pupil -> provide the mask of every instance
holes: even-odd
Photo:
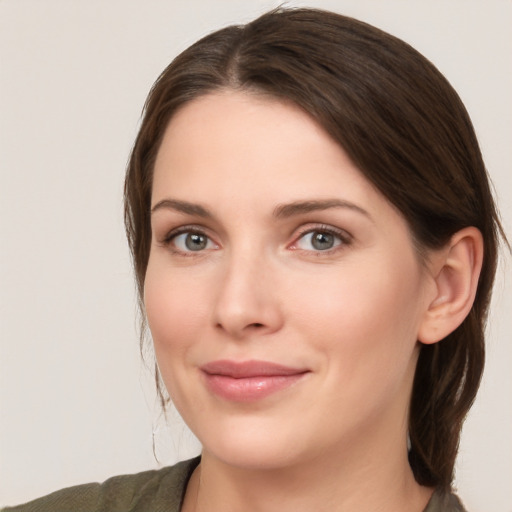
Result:
[[[312,240],[312,244],[315,249],[322,250],[326,250],[332,248],[334,243],[334,239],[333,235],[327,233],[317,232],[313,234]]]
[[[187,248],[192,251],[197,251],[201,250],[205,248],[207,244],[207,238],[203,234],[192,233],[187,235],[185,242]]]

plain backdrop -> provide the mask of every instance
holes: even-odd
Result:
[[[202,35],[228,24],[248,21],[279,2],[248,0],[0,0],[0,408],[0,505],[25,501],[62,487],[156,467],[199,452],[198,444],[174,416],[163,422],[154,395],[151,374],[140,360],[136,327],[136,304],[133,280],[122,223],[122,184],[125,165],[138,125],[141,109],[150,85],[173,57]],[[405,39],[435,63],[457,89],[473,118],[509,236],[512,232],[512,99],[512,2],[508,0],[357,0],[317,1],[288,3],[321,7],[359,18]],[[465,426],[455,486],[472,512],[512,512],[512,346],[510,256],[506,256],[498,278],[489,330],[487,367],[480,394]]]

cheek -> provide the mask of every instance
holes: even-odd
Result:
[[[198,280],[184,276],[178,272],[174,273],[150,261],[145,281],[144,298],[145,308],[149,326],[157,355],[175,354],[185,351],[187,347],[199,334],[200,326],[204,324],[205,306],[208,302],[204,295],[207,287],[197,286]],[[164,366],[174,360],[164,357],[159,359],[159,365]]]
[[[204,332],[205,318],[208,314],[205,307],[208,303],[208,298],[204,296],[209,287],[198,286],[202,281],[186,275],[182,272],[173,272],[164,264],[159,265],[150,261],[146,275],[144,291],[144,301],[147,318],[152,337],[155,354],[160,372],[168,392],[175,406],[179,411],[186,411],[192,406],[190,402],[194,396],[194,392],[179,383],[187,381],[190,363],[191,348],[197,345],[198,340],[205,339]]]
[[[318,275],[301,286],[303,291],[295,290],[296,303],[293,315],[300,323],[297,329],[310,331],[318,349],[322,351],[328,364],[349,380],[366,369],[381,377],[391,373],[404,371],[414,351],[421,309],[421,281],[415,262],[406,261],[403,265],[396,265],[396,259],[387,265],[381,259],[380,264],[360,261],[358,265],[344,267],[337,275],[332,274]]]

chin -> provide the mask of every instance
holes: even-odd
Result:
[[[296,428],[289,428],[281,421],[281,425],[268,421],[251,419],[246,417],[230,422],[208,432],[197,432],[196,434],[202,441],[204,455],[209,455],[227,465],[248,470],[274,470],[294,466],[311,458],[315,455],[308,452],[307,447],[313,444],[306,439],[305,432],[298,433]]]
[[[276,470],[292,466],[298,463],[301,459],[297,454],[293,454],[277,447],[272,443],[266,442],[254,442],[254,439],[250,445],[246,444],[238,447],[237,443],[232,443],[228,446],[221,447],[215,446],[213,451],[203,446],[203,455],[210,455],[224,464],[228,466],[246,470]]]

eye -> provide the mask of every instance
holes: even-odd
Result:
[[[349,237],[340,233],[336,232],[332,229],[319,228],[317,229],[311,229],[302,234],[293,245],[292,249],[298,249],[302,250],[319,252],[332,250],[341,245],[349,243]]]
[[[172,245],[179,252],[187,253],[192,252],[199,252],[204,250],[213,249],[217,247],[215,243],[205,234],[197,231],[186,231],[176,234],[172,234],[168,239],[168,243]]]

